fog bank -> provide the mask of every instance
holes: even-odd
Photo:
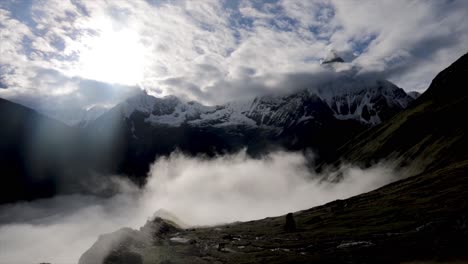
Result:
[[[199,157],[190,157],[175,153],[169,157],[157,159],[152,166],[147,185],[142,191],[125,181],[120,181],[121,190],[119,195],[107,199],[81,195],[58,196],[54,198],[0,206],[0,263],[76,263],[81,254],[92,245],[100,234],[112,232],[124,226],[138,228],[158,210],[163,209],[189,225],[210,225],[235,221],[243,221],[284,214],[290,212],[305,209],[337,199],[342,199],[380,187],[396,179],[391,167],[380,164],[364,170],[351,166],[342,166],[338,171],[318,175],[309,171],[307,157],[299,153],[275,152],[261,159],[253,159],[242,152],[236,154],[221,156],[211,159]],[[339,175],[343,179],[337,183],[321,181],[324,177],[333,178]]]

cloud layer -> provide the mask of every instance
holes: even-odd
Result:
[[[346,1],[324,0],[306,1],[292,0],[254,1],[166,1],[162,0],[108,1],[58,0],[30,1],[10,1],[0,2],[0,88],[0,96],[16,100],[52,112],[67,108],[76,109],[114,105],[137,87],[142,87],[157,95],[171,94],[211,104],[257,95],[273,89],[289,90],[288,83],[280,87],[275,87],[275,77],[287,74],[312,73],[319,71],[317,64],[329,49],[334,49],[348,61],[364,72],[371,72],[391,80],[404,89],[424,91],[435,74],[466,52],[468,37],[468,4],[465,0],[441,1]],[[110,96],[100,96],[103,92]]]
[[[56,263],[76,263],[80,255],[92,245],[100,234],[112,232],[124,226],[138,228],[156,212],[162,209],[189,225],[209,225],[235,221],[249,220],[285,214],[289,212],[305,209],[337,199],[345,198],[377,188],[396,179],[392,168],[381,164],[364,170],[350,166],[344,166],[337,172],[318,175],[308,169],[308,158],[299,153],[275,152],[262,159],[251,159],[243,152],[231,155],[221,156],[214,159],[192,157],[176,154],[158,160],[153,164],[149,181],[143,192],[122,181],[120,194],[108,199],[80,195],[62,196],[26,203],[20,203],[0,206],[0,261],[10,264],[47,262]],[[335,178],[338,174],[343,177],[339,184],[320,180],[324,177]]]

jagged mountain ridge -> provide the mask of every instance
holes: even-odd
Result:
[[[111,109],[83,128],[99,144],[106,141],[114,156],[106,158],[109,162],[98,162],[111,166],[110,173],[122,173],[144,179],[151,163],[159,156],[167,155],[177,150],[193,155],[200,154],[211,156],[221,153],[234,152],[246,148],[249,155],[257,156],[277,148],[292,150],[312,149],[321,159],[326,160],[341,145],[368,127],[379,123],[405,108],[413,100],[400,88],[387,81],[358,79],[345,75],[339,75],[336,79],[325,81],[323,85],[297,91],[288,95],[273,95],[258,97],[251,100],[236,101],[216,106],[206,106],[194,101],[186,102],[174,96],[156,98],[143,91]]]
[[[137,112],[145,117],[146,122],[157,125],[178,126],[185,124],[193,126],[215,126],[219,127],[236,125],[255,126],[262,126],[282,128],[312,119],[320,115],[329,115],[342,120],[356,120],[365,124],[375,125],[397,112],[407,107],[413,98],[405,93],[404,90],[386,80],[366,81],[348,77],[343,77],[336,80],[332,80],[319,87],[310,88],[287,95],[279,96],[272,95],[259,97],[250,100],[230,102],[224,105],[206,106],[194,101],[185,102],[174,96],[168,96],[161,98],[153,97],[144,91],[111,109],[111,112],[120,112],[123,118],[129,118],[133,113]],[[313,103],[313,108],[307,107]]]

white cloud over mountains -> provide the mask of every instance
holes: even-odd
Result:
[[[127,96],[138,87],[142,87],[159,96],[170,94],[211,104],[258,95],[273,89],[289,90],[288,84],[277,87],[275,79],[285,75],[304,73],[316,74],[319,70],[318,61],[332,48],[364,72],[370,72],[389,79],[404,89],[423,91],[437,73],[467,51],[468,35],[468,4],[465,0],[439,1],[347,1],[323,0],[308,1],[290,0],[266,1],[168,1],[161,0],[109,1],[59,0],[25,1],[9,0],[0,2],[0,88],[0,96],[52,111],[113,105]],[[98,96],[108,92],[110,96]]]
[[[382,163],[364,170],[353,166],[344,166],[333,173],[316,174],[308,168],[308,157],[298,153],[284,152],[274,152],[261,159],[251,159],[244,151],[235,154],[221,156],[211,159],[200,157],[190,157],[175,153],[168,157],[156,160],[149,175],[148,183],[143,190],[137,190],[126,183],[121,183],[122,189],[118,194],[106,199],[92,196],[78,195],[57,196],[52,198],[4,205],[0,206],[0,262],[14,264],[47,262],[54,263],[77,263],[81,254],[91,247],[101,234],[113,232],[123,227],[139,228],[157,212],[174,217],[188,225],[210,225],[238,221],[243,221],[281,215],[295,211],[305,209],[331,201],[345,198],[377,188],[397,179],[398,174],[389,166]],[[334,177],[341,174],[342,180],[337,183],[322,181],[323,177]]]

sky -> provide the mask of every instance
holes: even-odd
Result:
[[[234,100],[239,100],[267,93],[272,90],[289,91],[294,85],[294,75],[305,74],[314,79],[320,72],[320,60],[333,50],[361,73],[368,73],[390,80],[407,91],[424,91],[437,73],[468,51],[468,0],[407,1],[337,0],[270,0],[262,1],[226,0],[222,1],[136,0],[127,1],[55,0],[1,0],[0,8],[0,97],[16,101],[49,113],[59,112],[65,115],[95,107],[107,109],[143,88],[155,96],[175,95],[185,100],[196,100],[205,104],[219,104]]]

